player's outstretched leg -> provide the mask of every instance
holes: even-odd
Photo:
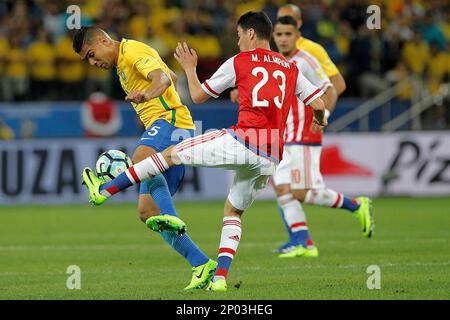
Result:
[[[374,227],[375,227],[371,202],[369,198],[365,197],[351,198],[327,188],[320,189],[308,190],[305,197],[304,201],[309,204],[313,204],[328,207],[345,209],[352,213],[354,217],[358,219],[361,225],[363,236],[369,238],[373,235]]]
[[[90,202],[96,205],[100,205],[105,202],[108,198],[117,193],[126,189],[131,186],[150,179],[161,173],[163,173],[169,169],[169,165],[161,153],[156,153],[135,164],[112,180],[103,184],[101,180],[97,178],[90,167],[83,170],[83,182],[87,187],[89,192]],[[172,148],[168,148],[167,151],[169,154]]]

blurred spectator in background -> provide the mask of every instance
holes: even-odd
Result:
[[[419,76],[423,76],[426,64],[429,60],[430,54],[428,44],[424,41],[423,36],[417,29],[414,33],[413,41],[408,42],[404,45],[402,53],[402,57],[407,67],[414,75]]]
[[[6,69],[4,74],[2,87],[3,91],[3,96],[6,101],[17,101],[24,100],[28,92],[29,83],[28,74],[27,57],[25,49],[21,46],[21,39],[19,34],[12,34],[10,37],[9,49],[5,58],[6,60]]]
[[[46,29],[42,28],[38,30],[38,38],[28,47],[27,54],[29,69],[31,71],[30,76],[30,93],[29,97],[34,100],[54,100],[56,97],[56,92],[55,88],[56,84],[56,67],[55,63],[56,59],[56,52],[49,40],[49,35]]]
[[[6,124],[2,116],[0,116],[0,140],[11,140],[15,138],[13,130]]]
[[[436,93],[439,89],[441,83],[445,82],[449,82],[450,68],[450,40],[447,44],[447,48],[445,51],[439,49],[439,43],[433,41],[430,46],[430,54],[426,66],[427,73],[426,74],[426,78],[428,82],[428,90],[430,94]]]
[[[73,51],[72,44],[73,32],[69,31],[66,35],[59,40],[56,46],[57,57],[58,61],[58,68],[59,90],[61,100],[81,100],[84,96],[84,81],[86,74],[86,67],[82,62],[77,54]]]
[[[96,91],[90,95],[87,101],[81,105],[81,115],[82,127],[84,128],[86,137],[107,137],[114,136],[119,131],[122,126],[122,118],[120,112],[112,99],[102,92]]]
[[[287,0],[54,0],[0,0],[0,100],[13,101],[29,99],[85,100],[97,87],[115,99],[123,99],[123,93],[117,80],[107,71],[83,65],[71,48],[71,33],[67,34],[65,22],[67,6],[74,4],[81,7],[81,24],[95,24],[110,32],[118,41],[123,37],[140,40],[156,48],[170,67],[177,72],[179,67],[172,55],[178,41],[186,40],[196,50],[200,58],[197,70],[202,79],[209,77],[218,65],[237,52],[236,18],[247,11],[264,10],[273,20],[279,7],[289,2]],[[410,79],[412,75],[421,82],[428,81],[428,85],[423,85],[424,89],[435,92],[440,85],[449,80],[445,75],[450,37],[450,4],[448,0],[301,0],[292,2],[299,5],[303,13],[302,33],[305,37],[322,44],[341,71],[348,84],[344,96],[361,97],[370,97],[402,79]],[[381,7],[381,30],[370,31],[366,25],[368,6],[374,4]],[[400,96],[407,100],[415,90],[405,89]],[[180,74],[180,88],[185,79]],[[28,85],[31,76],[31,86]]]

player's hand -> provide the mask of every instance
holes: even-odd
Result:
[[[188,47],[187,42],[182,42],[184,43],[178,43],[174,55],[175,59],[177,60],[184,70],[191,69],[195,69],[197,65],[198,59],[198,57],[194,49]]]
[[[230,98],[231,102],[235,103],[239,103],[239,93],[238,89],[233,89],[230,93]]]
[[[131,91],[125,98],[125,100],[131,102],[139,104],[140,103],[148,101],[148,98],[146,93],[145,92],[137,91]]]
[[[328,124],[326,119],[324,118],[322,122],[320,122],[315,118],[313,118],[313,121],[311,126],[311,130],[314,132],[321,132],[324,128]]]

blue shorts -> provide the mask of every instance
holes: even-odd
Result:
[[[173,145],[177,144],[185,139],[190,138],[194,136],[194,130],[178,128],[172,125],[165,120],[161,119],[154,122],[142,135],[139,141],[138,145],[144,145],[152,148],[158,152],[160,152]],[[169,190],[172,196],[175,194],[184,178],[185,172],[185,165],[178,165],[169,168],[169,170],[163,174],[168,184]],[[140,194],[149,194],[146,182],[140,184]]]

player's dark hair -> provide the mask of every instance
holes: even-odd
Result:
[[[237,23],[237,25],[241,27],[244,31],[246,31],[251,28],[255,30],[257,37],[262,40],[266,40],[270,41],[272,32],[272,24],[269,18],[263,11],[258,12],[254,12],[250,11],[240,17]]]
[[[84,26],[77,30],[73,38],[73,41],[72,46],[74,50],[76,53],[80,53],[81,50],[84,43],[91,43],[91,42],[95,33],[96,35],[101,29],[97,27],[88,26],[90,27],[88,27]]]
[[[291,16],[283,16],[279,18],[278,17],[276,24],[291,25],[297,28],[297,23],[295,19]]]

